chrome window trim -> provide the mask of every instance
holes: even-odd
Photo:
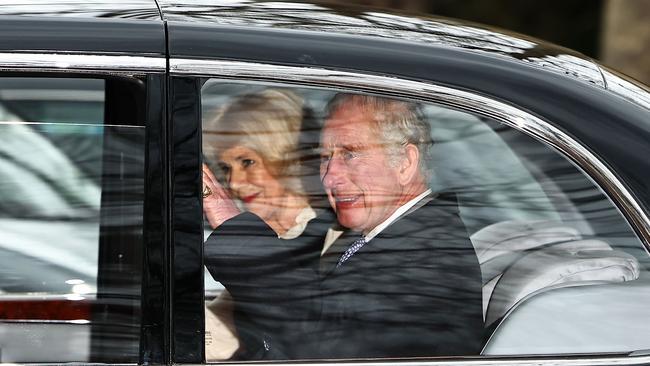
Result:
[[[334,360],[305,362],[303,361],[291,361],[290,366],[386,366],[390,365],[409,366],[525,366],[542,366],[546,365],[569,366],[584,366],[647,365],[650,361],[650,357],[645,356],[641,357],[638,356],[621,358],[605,357],[589,357],[579,358],[575,357],[526,359],[522,358],[482,360],[478,358],[466,357],[455,360],[444,359],[438,360],[382,360],[372,361],[364,360],[356,362],[354,361],[338,361]],[[229,365],[244,365],[251,364],[251,362],[211,362],[203,364],[189,364],[186,366]],[[290,362],[255,362],[254,365],[286,365]]]
[[[108,55],[52,53],[24,53],[0,53],[0,71],[7,71],[68,72],[89,72],[105,74],[162,73],[166,72],[166,61],[164,57],[148,56]]]
[[[145,126],[133,125],[122,125],[110,124],[88,123],[78,123],[72,122],[68,123],[54,122],[42,122],[20,121],[0,121],[0,125],[35,125],[44,126],[42,125],[51,126],[57,126],[61,125],[70,126],[77,126],[100,127],[105,128],[109,127],[126,128],[137,128],[142,129],[146,128]]]
[[[507,104],[478,94],[424,82],[357,72],[349,72],[308,67],[299,67],[235,61],[182,59],[170,59],[170,71],[171,75],[204,76],[232,79],[277,82],[363,91],[389,96],[409,98],[424,102],[432,102],[446,105],[470,112],[478,112],[552,146],[582,169],[618,204],[620,209],[645,246],[647,252],[650,248],[650,220],[631,193],[612,171],[584,146],[562,131],[543,120],[529,113]]]

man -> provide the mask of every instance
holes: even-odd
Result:
[[[432,193],[428,186],[427,158],[432,144],[428,124],[423,121],[416,104],[371,96],[340,94],[330,103],[330,112],[323,129],[321,140],[321,178],[330,203],[335,212],[339,223],[346,231],[325,250],[321,262],[322,281],[321,286],[322,314],[318,331],[320,356],[332,358],[381,357],[406,357],[479,354],[482,338],[481,274],[477,258],[459,214],[454,195]]]

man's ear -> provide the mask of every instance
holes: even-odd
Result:
[[[415,179],[419,173],[419,151],[415,145],[411,144],[407,144],[404,149],[404,156],[400,164],[399,168],[399,183],[402,185],[407,185]]]

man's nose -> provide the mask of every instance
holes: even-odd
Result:
[[[323,164],[321,171],[322,182],[325,188],[333,188],[342,183],[345,175],[345,168],[342,161],[337,157],[333,157]]]

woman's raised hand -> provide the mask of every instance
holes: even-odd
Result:
[[[212,229],[215,229],[224,222],[240,213],[240,211],[226,191],[221,185],[206,164],[202,164],[203,198],[203,210]]]

